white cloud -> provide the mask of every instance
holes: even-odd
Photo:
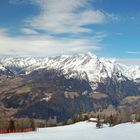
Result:
[[[90,0],[34,0],[35,1],[31,0],[34,4],[35,3],[40,6],[41,10],[40,14],[27,20],[26,22],[27,26],[29,26],[35,29],[39,29],[44,30],[51,33],[72,33],[89,32],[93,30],[85,27],[84,28],[85,25],[94,24],[100,24],[106,22],[106,16],[110,15],[105,13],[104,13],[99,10],[91,9],[89,4]]]
[[[129,58],[126,58],[122,59],[116,59],[117,61],[121,63],[129,66],[132,65],[139,65],[140,67],[140,59],[138,58],[139,59]]]
[[[99,44],[97,40],[92,42],[90,40],[81,38],[75,38],[77,39],[71,38],[65,38],[57,39],[49,36],[45,36],[37,35],[29,36],[11,37],[5,34],[0,34],[0,55],[6,55],[31,56],[45,56],[58,55],[65,54],[80,53],[84,53],[89,51],[90,50],[95,50],[100,49]]]
[[[107,22],[110,18],[116,20],[114,15],[103,12],[90,6],[90,1],[95,1],[89,0],[27,0],[26,3],[30,2],[30,4],[37,4],[40,8],[40,13],[37,15],[29,18],[25,20],[25,24],[21,26],[24,28],[18,29],[20,33],[25,34],[17,37],[13,37],[9,36],[6,29],[0,29],[0,55],[36,56],[46,56],[65,54],[80,53],[84,53],[89,51],[102,49],[100,43],[105,36],[105,33],[92,31],[94,30],[85,25],[101,24]],[[62,33],[68,33],[69,37],[59,36],[56,37],[51,35],[61,34]],[[10,3],[15,4],[19,4],[20,0],[10,0]],[[80,33],[93,33],[90,37]],[[43,34],[40,33],[43,31]]]
[[[140,54],[140,51],[127,51],[128,54]]]
[[[38,34],[38,32],[32,29],[28,28],[23,28],[20,30],[23,34],[30,35],[34,35]]]
[[[4,28],[0,28],[0,35],[7,35],[8,33],[8,29]]]

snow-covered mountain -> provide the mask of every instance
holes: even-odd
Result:
[[[131,66],[126,70],[128,71],[125,71],[128,78],[133,79],[140,79],[140,66]]]
[[[117,108],[121,105],[128,106],[128,102],[130,106],[135,109],[139,107],[140,85],[140,70],[138,66],[133,67],[129,67],[121,64],[114,60],[102,58],[100,58],[93,54],[89,53],[82,55],[73,55],[67,56],[64,55],[55,57],[47,58],[4,58],[0,60],[0,95],[1,103],[6,109],[13,108],[18,109],[14,114],[15,117],[34,117],[44,119],[49,119],[49,117],[57,116],[58,121],[62,121],[71,117],[76,114],[94,111],[102,110],[106,108],[111,104]]]
[[[109,77],[110,79],[113,75],[114,76],[119,80],[124,82],[126,76],[128,79],[138,81],[140,77],[140,66],[127,66],[123,65],[112,59],[100,58],[93,54],[89,53],[85,54],[79,55],[64,55],[55,57],[45,58],[4,58],[0,60],[0,70],[4,71],[4,70],[8,69],[14,73],[16,74],[19,73],[23,73],[28,74],[33,71],[35,70],[44,69],[52,69],[61,70],[66,77],[71,78],[69,77],[77,78],[77,77],[88,80],[91,82],[99,82]]]

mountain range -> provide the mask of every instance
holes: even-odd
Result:
[[[1,117],[27,117],[43,119],[48,119],[55,116],[57,117],[58,121],[61,121],[71,117],[76,114],[84,113],[94,111],[102,110],[108,107],[110,104],[117,108],[121,106],[129,106],[132,108],[138,109],[140,105],[140,66],[127,66],[123,64],[118,63],[116,60],[104,58],[100,58],[93,54],[87,53],[88,54],[72,55],[65,55],[53,57],[43,58],[2,58],[0,61],[0,107]]]

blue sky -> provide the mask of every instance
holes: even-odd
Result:
[[[127,60],[126,61],[130,60],[139,63],[140,55],[140,8],[139,10],[140,0],[68,0],[11,0],[2,0],[0,3],[0,55],[11,56],[35,56],[39,57],[44,56],[51,56],[63,54],[74,54],[81,53],[92,52],[99,56],[105,57],[116,58],[121,61]]]

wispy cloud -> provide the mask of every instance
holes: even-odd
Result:
[[[91,40],[84,38],[57,38],[59,39],[50,36],[44,35],[38,35],[26,36],[12,37],[4,33],[0,33],[0,55],[7,55],[24,56],[47,56],[65,54],[80,53],[84,53],[90,50],[99,50],[100,48],[100,44],[98,41],[98,40],[91,41],[92,39]]]
[[[104,37],[106,37],[106,34],[102,32],[97,32],[92,28],[88,27],[88,25],[103,24],[107,22],[111,19],[118,20],[116,16],[105,12],[90,6],[91,0],[29,0],[25,1],[15,0],[10,0],[10,4],[28,3],[37,5],[40,9],[40,13],[32,17],[25,19],[22,28],[18,29],[22,35],[16,36],[10,36],[7,29],[0,29],[0,55],[4,55],[35,56],[46,56],[65,54],[79,53],[83,53],[94,50],[101,50],[101,42]],[[92,33],[92,36],[86,35]],[[66,36],[63,36],[65,32]]]
[[[58,34],[63,33],[73,33],[90,32],[93,30],[84,26],[92,24],[101,24],[107,22],[108,18],[112,18],[114,19],[116,18],[114,15],[103,12],[97,9],[94,9],[90,7],[90,1],[92,0],[31,0],[33,3],[38,5],[41,9],[40,14],[27,20],[26,21],[27,26],[29,26],[35,29],[39,29],[47,31],[46,32]]]
[[[38,32],[32,29],[28,28],[23,28],[19,30],[24,34],[29,35],[34,35],[38,34]]]
[[[8,29],[6,28],[0,28],[0,35],[7,35],[8,33]]]
[[[138,65],[139,67],[140,63],[140,59],[133,59],[135,58],[131,59],[129,58],[126,58],[122,59],[116,59],[117,61],[121,63],[129,66],[132,65]]]
[[[140,54],[140,51],[127,51],[128,54]]]

